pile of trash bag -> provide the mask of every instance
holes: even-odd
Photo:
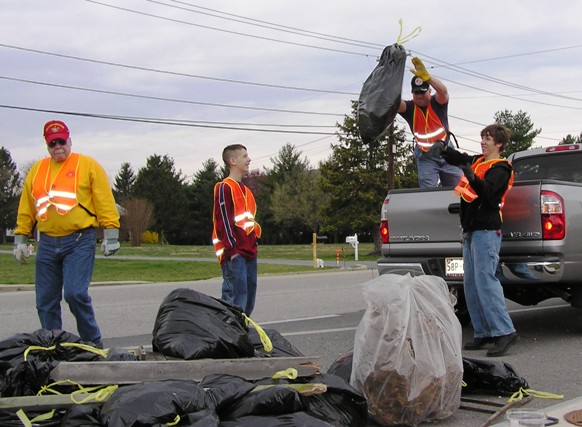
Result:
[[[209,375],[199,382],[183,379],[176,379],[114,385],[105,393],[96,385],[94,394],[88,401],[52,411],[32,410],[20,411],[0,410],[0,426],[21,426],[25,417],[32,425],[74,427],[129,426],[286,426],[291,425],[363,427],[367,425],[368,413],[366,398],[344,379],[334,375],[322,374],[297,378],[289,374],[283,378],[276,375],[253,382],[234,375]],[[153,348],[164,355],[189,360],[198,358],[279,357],[302,356],[300,352],[276,330],[249,328],[245,316],[237,307],[190,289],[175,289],[161,303],[153,330]],[[64,331],[39,330],[31,334],[19,334],[0,342],[0,397],[32,396],[44,391],[48,385],[55,393],[72,395],[76,392],[90,393],[91,385],[55,384],[50,373],[60,361],[81,361],[89,364],[107,360],[137,361],[137,356],[121,349],[97,349],[81,341],[79,337]],[[266,348],[265,337],[272,345]]]

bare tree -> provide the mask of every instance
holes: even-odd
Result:
[[[152,223],[153,219],[153,204],[145,199],[131,199],[124,202],[125,214],[121,217],[122,227],[128,231],[131,245],[135,247],[140,246],[142,241],[142,235]]]

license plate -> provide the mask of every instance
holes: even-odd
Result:
[[[464,272],[463,269],[463,258],[445,258],[445,276],[451,276],[462,277]]]

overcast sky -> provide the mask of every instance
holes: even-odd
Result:
[[[136,173],[152,154],[168,155],[189,179],[209,157],[219,160],[223,146],[240,142],[248,147],[253,169],[270,168],[282,145],[293,143],[314,166],[331,153],[330,144],[335,141],[335,124],[351,113],[351,101],[358,98],[364,80],[371,73],[383,48],[398,41],[401,18],[404,36],[418,28],[416,37],[403,44],[408,52],[423,59],[430,72],[448,85],[450,125],[464,151],[479,151],[479,132],[500,110],[525,111],[542,131],[534,143],[538,146],[556,145],[564,136],[582,133],[582,2],[578,0],[547,0],[474,2],[463,0],[442,1],[338,0],[238,0],[158,0],[2,0],[0,12],[0,122],[4,145],[21,168],[48,154],[42,139],[42,125],[53,118],[65,121],[70,127],[74,150],[98,159],[112,180],[123,162],[129,162]],[[410,72],[406,71],[402,97],[410,98]]]

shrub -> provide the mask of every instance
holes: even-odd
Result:
[[[146,244],[158,244],[159,242],[159,236],[157,232],[148,230],[142,233],[141,241]]]

